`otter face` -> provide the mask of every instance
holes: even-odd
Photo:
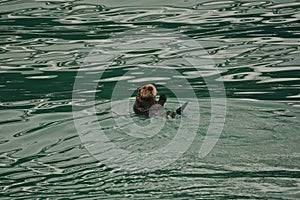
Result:
[[[156,97],[157,91],[154,85],[150,84],[147,84],[139,88],[138,95],[139,96],[142,98],[151,98],[151,99]]]

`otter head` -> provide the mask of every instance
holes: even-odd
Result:
[[[147,84],[139,88],[139,90],[137,96],[141,98],[142,99],[155,99],[156,97],[157,91],[154,85],[150,84]]]

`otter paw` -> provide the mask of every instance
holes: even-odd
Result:
[[[167,98],[166,95],[162,94],[163,95],[160,95],[159,101],[162,105],[166,102]]]

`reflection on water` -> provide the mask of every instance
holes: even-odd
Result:
[[[299,165],[299,101],[299,18],[300,2],[291,0],[257,1],[171,1],[131,1],[121,2],[117,1],[73,0],[63,1],[55,0],[18,1],[0,1],[1,26],[0,61],[0,138],[1,196],[9,198],[52,198],[56,197],[77,198],[167,198],[209,198],[296,199],[299,195],[300,176]],[[79,67],[87,73],[94,73],[104,65],[109,66],[96,89],[97,117],[113,142],[128,149],[150,151],[164,145],[175,136],[170,134],[176,125],[176,121],[170,121],[163,133],[156,136],[144,144],[142,139],[128,139],[126,135],[118,135],[110,121],[111,114],[107,106],[110,102],[112,89],[117,81],[133,81],[138,86],[142,76],[136,69],[140,66],[158,65],[170,67],[180,73],[189,81],[201,103],[200,110],[201,117],[199,130],[192,146],[179,160],[167,167],[147,173],[133,172],[126,172],[117,167],[106,165],[104,160],[96,160],[90,155],[81,142],[74,127],[72,106],[76,105],[87,112],[93,104],[79,99],[72,101],[73,84]],[[215,78],[215,73],[209,70],[210,64],[204,62],[200,73],[192,68],[182,59],[182,55],[192,55],[197,49],[173,52],[154,43],[135,43],[122,50],[113,41],[107,49],[114,53],[119,50],[120,55],[109,62],[102,61],[94,65],[80,67],[84,60],[97,45],[111,42],[112,37],[129,30],[143,27],[150,29],[162,28],[184,34],[194,39],[206,50],[220,72],[225,86],[228,99],[228,111],[224,130],[218,143],[210,154],[204,159],[198,159],[199,145],[205,135],[210,116],[209,94],[203,77]],[[158,85],[158,91],[171,97],[167,106],[172,109],[178,105],[172,100],[173,94],[162,85]],[[94,91],[75,91],[87,97],[93,95]],[[133,115],[133,119],[141,123],[148,123],[146,119],[141,119]],[[156,80],[159,84],[169,78],[164,75]],[[178,38],[161,37],[165,40],[178,41]],[[122,76],[131,69],[130,76]],[[130,88],[133,94],[136,88]]]
[[[296,2],[292,3],[251,2],[235,3],[230,1],[220,2],[209,2],[198,4],[192,4],[182,7],[171,6],[127,7],[119,7],[115,5],[110,8],[95,2],[70,1],[66,3],[57,1],[38,1],[34,3],[23,3],[19,1],[2,4],[2,41],[0,58],[2,72],[12,74],[22,74],[20,78],[15,78],[12,84],[5,83],[12,79],[6,75],[2,78],[2,84],[5,85],[6,91],[14,87],[17,81],[21,84],[26,79],[54,78],[58,76],[63,76],[63,80],[68,76],[73,77],[72,72],[76,71],[84,59],[94,46],[121,32],[137,27],[145,27],[154,29],[158,27],[167,28],[181,32],[195,39],[207,50],[222,73],[229,97],[242,97],[264,99],[282,99],[299,94],[299,76],[298,59],[299,47],[298,14],[299,6]],[[116,66],[124,66],[141,64],[158,63],[174,66],[179,66],[177,59],[164,56],[164,51],[153,47],[153,51],[138,52],[115,59]],[[189,76],[192,83],[198,84],[197,76]],[[187,74],[194,73],[185,67],[182,73]],[[25,85],[16,87],[26,90]],[[70,91],[71,87],[66,90]]]

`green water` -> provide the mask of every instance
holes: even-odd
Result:
[[[283,0],[265,1],[145,1],[47,0],[0,0],[0,43],[0,199],[155,199],[300,199],[300,137],[299,132],[300,102],[299,17],[300,1]],[[146,82],[155,83],[159,94],[165,93],[169,98],[166,105],[167,109],[175,109],[186,99],[176,100],[176,92],[181,92],[190,103],[182,117],[166,120],[162,129],[151,135],[155,127],[137,129],[152,124],[151,119],[134,115],[130,105],[123,109],[121,101],[129,99],[129,105],[133,103],[137,88]],[[220,137],[214,128],[210,137],[217,138],[217,143],[205,157],[199,157],[199,151],[206,138],[213,113],[212,89],[220,90],[224,84],[226,98],[226,115],[223,130]],[[142,156],[134,162],[130,156],[145,154],[158,151],[175,140],[181,122],[186,136],[177,138],[178,143],[167,151],[161,151],[158,159],[148,160]],[[130,153],[116,158],[108,144],[114,144],[116,148]],[[200,59],[202,64],[195,69],[187,59]],[[96,143],[102,134],[101,129],[110,142]],[[191,39],[199,46],[191,48]],[[85,140],[92,133],[96,135]],[[172,160],[173,154],[179,156]],[[154,68],[153,75],[148,74]]]

